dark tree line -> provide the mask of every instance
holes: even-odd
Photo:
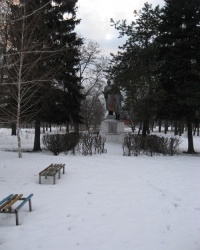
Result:
[[[158,68],[159,86],[159,101],[160,105],[157,113],[162,116],[164,112],[167,117],[176,121],[184,120],[187,124],[188,136],[188,153],[194,153],[192,130],[192,125],[196,119],[199,119],[200,103],[200,25],[200,3],[198,0],[186,1],[172,1],[166,0],[166,5],[163,10],[162,21],[159,27],[159,35],[156,42],[160,45],[159,50],[158,60],[160,64]]]
[[[134,12],[136,19],[131,24],[127,24],[126,20],[115,22],[111,19],[111,24],[118,30],[121,36],[127,36],[127,41],[121,48],[117,55],[112,55],[111,65],[109,70],[111,75],[118,80],[125,94],[125,102],[124,109],[130,116],[134,117],[135,121],[143,124],[142,136],[148,134],[149,124],[156,120],[170,120],[176,123],[186,123],[188,132],[188,153],[194,153],[193,139],[192,134],[192,125],[199,122],[200,100],[200,0],[165,0],[165,5],[162,9],[157,5],[154,9],[151,4],[146,3],[140,12]]]
[[[19,157],[21,157],[20,148],[20,138],[19,131],[22,123],[26,123],[31,121],[35,121],[35,137],[34,150],[40,150],[40,122],[59,123],[66,123],[70,122],[76,124],[81,122],[80,109],[81,102],[83,98],[81,91],[80,79],[77,75],[80,52],[80,47],[83,41],[77,35],[74,30],[81,20],[76,20],[76,6],[77,0],[64,1],[60,0],[51,1],[43,0],[29,0],[25,1],[21,0],[18,5],[6,0],[4,12],[7,11],[4,16],[1,34],[1,57],[0,116],[0,122],[13,123],[17,126]],[[6,75],[6,79],[1,78]]]

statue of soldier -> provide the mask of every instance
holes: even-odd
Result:
[[[121,106],[122,96],[119,87],[118,87],[114,85],[112,87],[110,79],[107,81],[107,85],[104,89],[103,93],[105,98],[106,104],[106,108],[108,112],[109,115],[113,115],[113,112],[115,112],[116,120],[119,120],[120,118]]]
[[[109,80],[107,81],[107,85],[104,89],[103,93],[105,98],[106,104],[106,108],[109,114],[109,115],[113,115],[114,109],[114,96],[111,84],[111,81]]]

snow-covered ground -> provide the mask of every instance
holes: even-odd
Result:
[[[19,159],[16,152],[9,151],[17,148],[17,138],[10,135],[10,130],[0,129],[0,200],[11,193],[24,194],[25,197],[32,193],[34,194],[32,200],[33,212],[28,212],[28,203],[20,209],[19,215],[20,225],[15,226],[15,216],[11,214],[0,214],[0,250],[34,250],[38,249],[47,250],[153,250],[200,250],[200,155],[191,156],[182,154],[177,156],[156,156],[152,157],[143,155],[127,157],[122,155],[122,145],[118,144],[106,143],[105,147],[107,150],[107,154],[89,156],[77,155],[63,155],[55,156],[48,151],[23,153],[23,158]],[[61,174],[61,178],[53,185],[53,180],[50,178],[39,183],[38,173],[52,163],[64,163],[66,167],[66,174]],[[22,130],[22,147],[26,149],[33,149],[33,132],[29,130]],[[187,139],[183,135],[180,147],[183,151],[187,149]],[[200,138],[194,138],[195,149],[200,153]]]

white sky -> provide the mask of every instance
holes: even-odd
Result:
[[[116,21],[125,19],[128,21],[132,21],[134,16],[133,15],[133,10],[141,10],[147,0],[122,0],[124,1],[118,0],[78,0],[77,7],[78,5],[77,18],[81,18],[81,23],[77,26],[76,31],[83,37],[87,40],[93,40],[99,43],[104,54],[108,55],[112,52],[116,53],[118,46],[123,44],[125,42],[121,39],[118,39],[119,32],[115,28],[110,26],[110,18],[112,18]],[[164,6],[164,0],[150,0],[149,2],[154,7],[159,4],[160,6]]]

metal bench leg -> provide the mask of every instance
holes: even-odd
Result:
[[[65,166],[63,166],[63,174],[65,174]]]
[[[32,211],[32,208],[31,199],[29,199],[29,211]]]
[[[16,216],[16,225],[19,225],[19,222],[18,211],[15,212]]]
[[[61,178],[60,169],[58,173],[58,178],[60,179]]]
[[[39,174],[39,184],[41,184],[41,176]]]
[[[57,183],[56,182],[56,179],[54,174],[53,179],[53,184]]]

